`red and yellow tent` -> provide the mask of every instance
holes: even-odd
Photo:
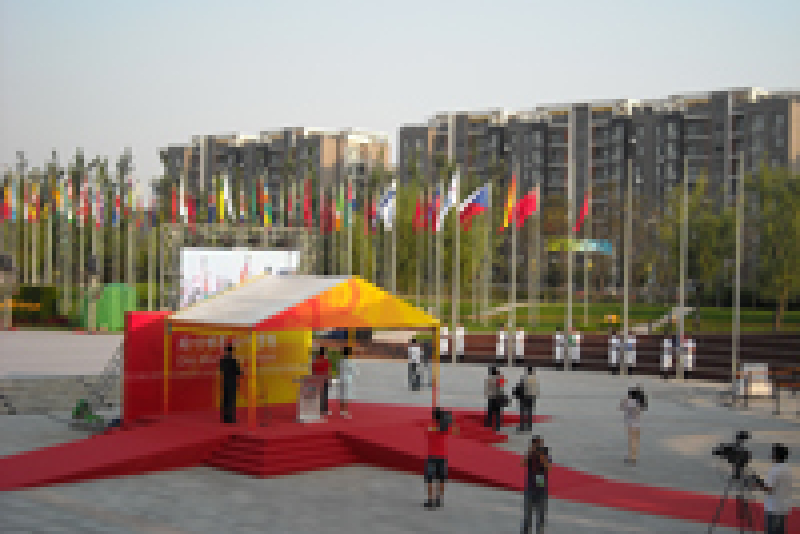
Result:
[[[399,329],[408,330],[431,329],[434,335],[436,384],[438,380],[439,321],[416,307],[357,277],[336,277],[264,275],[257,277],[181,311],[164,316],[163,374],[163,412],[205,409],[219,405],[217,368],[222,349],[229,341],[235,345],[234,354],[246,372],[246,394],[237,404],[248,407],[248,424],[255,427],[255,407],[271,403],[293,402],[296,398],[298,385],[295,379],[308,373],[313,331],[333,328],[351,330],[368,328],[376,330]],[[438,401],[438,388],[434,387],[434,406]]]

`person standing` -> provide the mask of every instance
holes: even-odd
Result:
[[[624,412],[624,421],[627,433],[628,447],[628,456],[625,461],[626,464],[632,465],[636,465],[639,450],[640,434],[640,416],[642,408],[640,396],[636,388],[629,388],[627,397],[621,400],[619,409]]]
[[[628,374],[633,374],[633,370],[636,364],[636,337],[628,331],[626,337],[625,348],[624,352],[625,362],[628,369]]]
[[[344,347],[343,356],[339,361],[338,365],[339,375],[339,412],[342,417],[347,418],[351,417],[347,409],[347,405],[354,395],[353,386],[354,377],[359,373],[354,360],[351,359],[352,351],[352,347]]]
[[[537,514],[536,529],[537,534],[543,534],[546,518],[548,495],[548,482],[551,459],[548,449],[544,445],[541,436],[533,436],[529,449],[525,457],[521,462],[522,467],[527,467],[525,479],[524,502],[524,513],[521,534],[530,534],[533,512],[535,508]]]
[[[455,359],[458,363],[464,360],[465,347],[465,330],[462,323],[458,323],[455,333],[454,345]]]
[[[449,352],[450,345],[449,340],[450,337],[449,328],[445,326],[440,328],[440,361],[444,359]]]
[[[496,355],[497,365],[500,366],[504,365],[506,361],[507,334],[505,329],[501,329],[498,333],[498,340],[496,344]]]
[[[663,380],[667,380],[669,376],[672,366],[672,341],[670,336],[664,336],[662,343],[661,375]]]
[[[564,357],[565,339],[561,329],[561,327],[556,327],[556,333],[554,339],[554,354],[555,360],[557,367],[563,370],[564,368]]]
[[[220,372],[222,376],[222,391],[221,418],[224,424],[232,424],[236,422],[236,412],[237,386],[238,380],[242,373],[238,361],[233,358],[233,345],[229,342],[225,349],[225,353],[223,357],[220,361]]]
[[[422,350],[415,337],[413,338],[408,348],[409,360],[409,388],[415,391],[420,390],[420,367],[422,356]]]
[[[685,334],[682,339],[682,350],[684,357],[684,375],[686,379],[689,379],[692,371],[695,357],[695,343],[693,339],[689,339]]]
[[[326,355],[326,351],[325,347],[320,347],[317,359],[314,362],[312,368],[312,372],[315,377],[322,382],[320,401],[320,414],[330,415],[329,407],[328,405],[330,369],[330,363]]]
[[[505,379],[498,371],[496,367],[489,367],[490,376],[486,379],[485,388],[485,392],[487,399],[487,416],[485,426],[492,428],[498,433],[502,425],[502,410],[507,403],[507,398],[504,393],[503,388],[505,384]]]
[[[447,448],[448,438],[451,433],[458,435],[458,427],[451,424],[452,415],[436,406],[433,410],[433,424],[427,428],[428,446],[428,454],[426,462],[424,477],[427,484],[428,499],[424,504],[425,508],[431,509],[441,507],[443,498],[445,482],[447,478]],[[434,501],[433,492],[433,481],[435,477],[439,482],[437,495]]]
[[[516,332],[515,341],[515,348],[514,357],[519,364],[524,364],[525,356],[525,332],[522,327],[518,327]]]
[[[787,534],[787,517],[790,505],[792,485],[791,471],[787,462],[789,451],[787,447],[779,443],[773,444],[771,457],[773,464],[768,473],[766,480],[756,479],[757,487],[768,494],[764,502],[765,520],[765,534]]]
[[[580,351],[581,335],[574,327],[570,329],[569,336],[570,362],[573,369],[577,369],[580,364]]]
[[[518,385],[517,389],[520,408],[520,424],[518,428],[519,433],[532,430],[532,424],[534,407],[539,393],[539,386],[534,372],[534,368],[529,366],[527,369],[527,375],[522,376]]]
[[[609,336],[609,364],[611,375],[618,375],[620,370],[620,341],[616,331],[614,329],[610,329]]]

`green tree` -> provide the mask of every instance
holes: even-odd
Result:
[[[774,328],[780,330],[784,313],[789,300],[800,292],[800,176],[791,173],[788,169],[769,169],[763,164],[759,175],[746,180],[746,188],[755,193],[757,199],[755,211],[752,215],[756,222],[760,239],[758,278],[760,282],[760,290],[765,296],[776,300]]]

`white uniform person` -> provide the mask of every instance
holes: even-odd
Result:
[[[359,371],[354,361],[350,358],[351,354],[351,347],[346,347],[343,354],[343,358],[338,361],[339,378],[339,405],[340,415],[346,418],[351,417],[347,409],[347,404],[354,396],[353,382],[355,375],[359,375]]]
[[[554,339],[554,355],[557,366],[563,367],[564,349],[565,343],[565,339],[560,327],[557,327],[556,333]]]
[[[636,364],[636,337],[629,333],[627,337],[627,342],[625,348],[625,361],[628,367],[628,372],[631,373]]]
[[[420,374],[420,366],[422,358],[422,350],[415,337],[408,348],[409,358],[409,387],[414,390],[418,390],[420,383],[419,372]]]
[[[609,365],[612,375],[618,375],[620,370],[620,340],[617,334],[613,329],[610,334],[609,343]]]
[[[661,373],[662,379],[667,380],[672,367],[672,341],[670,336],[665,336],[662,343]]]
[[[502,366],[505,361],[505,354],[507,342],[507,334],[505,330],[501,330],[498,334],[498,341],[496,345],[496,353],[497,365]]]
[[[570,332],[570,362],[573,367],[576,368],[580,365],[580,352],[581,334],[576,330],[573,327]]]
[[[524,362],[525,350],[525,331],[520,326],[517,330],[515,338],[515,351],[514,356],[521,364]]]
[[[458,324],[455,331],[454,348],[454,361],[463,361],[464,354],[465,350],[465,330],[462,324]]]

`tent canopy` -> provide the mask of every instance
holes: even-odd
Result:
[[[173,325],[255,330],[307,329],[343,328],[408,329],[439,327],[438,320],[404,301],[357,277],[328,277],[293,275],[262,275],[211,298],[171,315],[169,320]]]

